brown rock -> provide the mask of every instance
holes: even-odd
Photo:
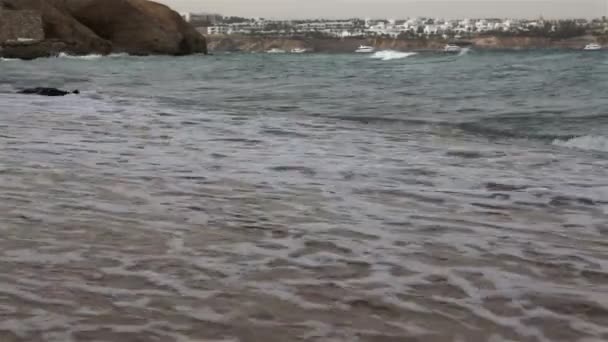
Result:
[[[47,40],[42,41],[36,41],[29,43],[5,43],[0,46],[0,55],[6,58],[22,59],[27,60],[38,58],[54,56],[68,49],[65,43],[59,41]]]
[[[0,42],[25,40],[34,41],[39,41],[44,40],[44,34],[42,20],[40,12],[36,11],[20,10],[11,10],[5,9],[0,11]]]
[[[67,9],[61,5],[60,1],[51,1],[39,0],[41,3],[41,7],[44,25],[45,34],[47,39],[54,39],[63,41],[67,46],[67,52],[78,54],[91,54],[95,53],[102,54],[109,54],[112,50],[112,43],[100,37],[94,32],[71,16]]]
[[[183,55],[197,53],[208,53],[205,38],[183,20],[181,16],[166,6],[148,0],[0,0],[0,10],[27,11],[39,13],[42,20],[45,41],[35,45],[6,47],[0,40],[0,55],[23,55],[26,59],[55,54],[61,46],[61,52],[76,54],[107,54],[111,52],[124,52],[137,55],[160,54]],[[45,51],[46,46],[49,50]]]
[[[145,0],[66,0],[65,5],[74,17],[102,38],[112,42],[114,52],[123,52],[140,55],[151,54],[160,54],[183,55],[195,53],[207,53],[205,38],[192,27],[182,19],[180,15],[164,5]]]
[[[66,45],[63,51],[78,54],[98,53],[105,54],[111,52],[112,46],[110,42],[99,37],[95,33],[72,17],[63,5],[61,0],[0,0],[4,7],[16,10],[29,10],[39,12],[42,18],[43,27],[45,39],[61,41]]]

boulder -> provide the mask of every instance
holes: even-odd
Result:
[[[103,54],[111,53],[112,46],[110,42],[101,38],[88,28],[73,18],[63,5],[61,0],[0,0],[1,7],[17,10],[24,10],[35,11],[41,14],[42,21],[45,40],[59,41],[64,44],[63,51],[76,54],[88,54],[92,53]],[[57,44],[44,43],[37,46],[41,48],[45,46],[57,46]]]
[[[55,54],[55,50],[61,46],[61,51],[73,54],[107,54],[113,52],[122,52],[138,55],[159,54],[182,55],[197,53],[207,53],[206,39],[190,25],[177,13],[166,6],[147,0],[0,0],[0,11],[5,10],[21,11],[25,10],[39,13],[42,20],[44,35],[44,41],[34,46],[19,46],[5,47],[0,40],[0,56],[10,51],[12,55],[43,56]],[[50,47],[47,52],[44,47]]]
[[[61,96],[65,96],[71,94],[80,94],[79,90],[70,91],[66,91],[59,89],[55,88],[41,87],[34,88],[29,88],[18,91],[19,94],[35,95],[55,97]]]
[[[10,58],[28,60],[39,58],[55,56],[64,51],[68,51],[68,48],[66,44],[60,41],[52,40],[42,40],[44,41],[23,42],[25,43],[13,42],[6,42],[0,45],[0,56],[6,58]]]
[[[197,53],[208,53],[205,38],[182,18],[178,13],[161,4],[145,0],[65,0],[65,5],[75,19],[82,23],[102,38],[109,41],[113,44],[113,51],[139,55],[158,54],[183,55]]]

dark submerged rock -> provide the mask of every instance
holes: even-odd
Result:
[[[62,90],[55,88],[39,87],[35,87],[37,88],[29,88],[21,90],[17,93],[22,94],[26,94],[46,96],[64,96],[70,94],[77,94],[81,93],[77,90],[75,90],[71,92]]]

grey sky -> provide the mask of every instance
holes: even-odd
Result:
[[[420,16],[445,17],[449,18],[458,17],[537,17],[541,15],[548,18],[599,17],[607,15],[608,0],[475,0],[471,1],[453,0],[155,0],[171,6],[178,11],[201,12],[215,12],[225,15],[235,15],[253,17],[282,18],[308,18],[325,17],[329,18],[344,17],[373,17],[398,18]]]

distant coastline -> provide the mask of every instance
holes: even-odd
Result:
[[[410,39],[376,38],[331,38],[327,37],[313,38],[276,37],[241,35],[213,35],[207,37],[207,43],[210,52],[263,52],[273,49],[278,49],[289,51],[295,48],[304,48],[311,52],[324,53],[352,53],[359,45],[369,45],[381,50],[410,51],[439,51],[447,44],[454,41],[440,38]],[[516,50],[539,49],[567,49],[580,50],[588,43],[606,43],[605,38],[588,35],[558,40],[547,37],[511,37],[487,35],[457,41],[462,45],[468,45],[475,49],[486,50]]]
[[[360,45],[372,46],[378,49],[390,49],[400,51],[409,51],[440,50],[447,44],[465,44],[477,49],[498,49],[511,50],[548,48],[583,49],[587,44],[594,43],[605,44],[608,39],[608,18],[584,19],[551,19],[481,18],[450,19],[422,17],[399,19],[365,19],[359,18],[326,20],[322,19],[284,20],[258,18],[246,18],[213,14],[197,14],[189,13],[183,17],[188,21],[210,40],[210,51],[234,51],[257,52],[267,51],[271,49],[290,50],[295,48],[318,52],[352,52]]]

